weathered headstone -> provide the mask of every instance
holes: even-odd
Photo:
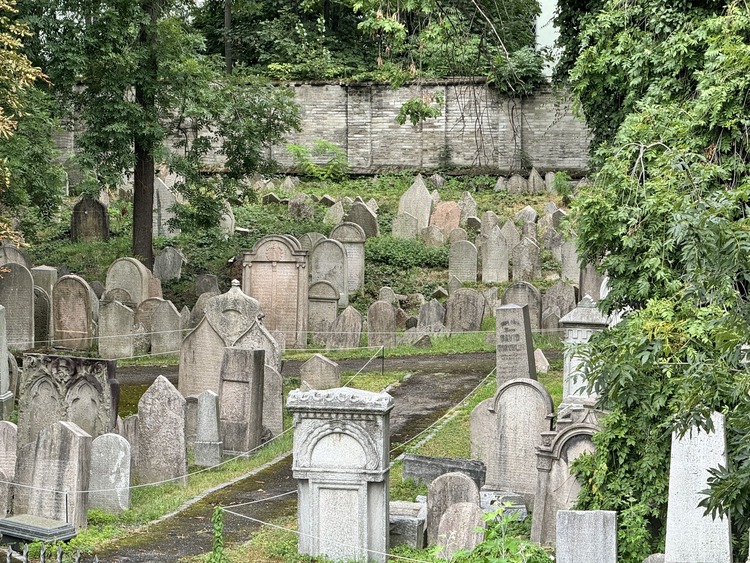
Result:
[[[454,472],[442,475],[434,480],[428,487],[427,500],[427,541],[429,545],[435,545],[438,541],[438,535],[440,520],[450,506],[457,503],[466,502],[474,504],[478,507],[480,502],[478,488],[472,479],[463,473]]]
[[[561,279],[566,282],[576,284],[580,284],[580,268],[579,261],[576,249],[576,244],[575,240],[570,240],[564,242],[561,248]]]
[[[438,248],[443,246],[445,242],[445,234],[440,228],[434,225],[430,225],[422,230],[420,237],[425,246],[432,248]]]
[[[509,194],[519,194],[528,193],[528,185],[527,180],[517,174],[513,174],[508,180],[505,184],[505,188]]]
[[[396,346],[396,318],[394,306],[384,301],[376,301],[368,308],[367,317],[368,344],[370,347],[379,346],[383,346],[389,348]]]
[[[473,216],[477,216],[478,210],[477,204],[470,192],[464,190],[458,202],[458,205],[460,209],[460,225],[462,226],[466,225],[468,217]]]
[[[338,307],[345,308],[348,304],[348,281],[348,261],[345,247],[338,240],[325,239],[318,242],[311,250],[308,260],[309,264],[309,281],[310,285],[323,281],[330,283],[339,293]]]
[[[333,285],[326,281],[322,281],[310,285],[308,293],[308,329],[311,335],[312,342],[319,344],[324,343],[331,326],[336,319],[337,315],[339,298],[340,294]]]
[[[478,505],[471,502],[458,502],[448,507],[442,516],[439,523],[436,544],[442,547],[437,556],[450,562],[457,552],[463,550],[470,551],[484,540],[484,530],[486,524],[483,511]]]
[[[180,350],[182,342],[182,317],[171,301],[161,301],[155,308],[152,314],[151,321],[151,355],[157,355],[178,354]]]
[[[115,288],[120,288],[126,290],[130,296],[135,307],[151,296],[149,292],[149,282],[152,276],[151,272],[139,261],[133,258],[126,257],[115,260],[110,266],[107,273],[105,286],[108,292]]]
[[[187,482],[187,457],[185,437],[186,400],[163,375],[159,375],[138,402],[138,454],[137,475],[138,482],[142,484],[171,480],[184,486]]]
[[[519,221],[522,223],[532,222],[536,222],[538,218],[538,214],[534,208],[528,205],[515,214],[515,220]]]
[[[154,177],[153,206],[153,213],[152,226],[154,236],[176,236],[180,231],[169,224],[170,220],[176,217],[174,209],[175,204],[182,202],[182,198],[179,194],[168,187],[161,178]]]
[[[362,318],[360,313],[351,306],[349,306],[341,312],[331,326],[329,333],[326,338],[326,349],[351,349],[359,347],[362,327]]]
[[[296,220],[309,220],[314,218],[315,208],[313,201],[309,195],[302,193],[297,193],[289,200],[288,207],[288,214],[291,219]]]
[[[585,267],[581,269],[579,286],[581,295],[589,295],[594,302],[600,301],[600,289],[604,279],[604,275],[598,272],[593,264],[587,264]]]
[[[340,201],[329,207],[324,216],[323,221],[324,224],[334,225],[338,224],[343,221],[345,215],[344,204]]]
[[[112,513],[118,513],[130,508],[130,480],[131,450],[130,445],[125,438],[117,434],[107,433],[94,439],[91,446],[91,459],[89,483],[88,504],[89,508],[99,509]]]
[[[304,391],[315,390],[322,390],[336,388],[340,386],[340,370],[339,365],[320,354],[314,354],[310,359],[300,366],[300,389]]]
[[[484,314],[484,309],[485,301],[484,297],[479,291],[469,288],[462,288],[453,292],[445,304],[446,313],[445,316],[445,324],[446,328],[449,333],[471,332],[477,332],[481,329],[481,325]]]
[[[416,239],[420,231],[417,218],[407,212],[402,214],[398,214],[392,221],[392,236],[396,238],[412,240]]]
[[[389,544],[391,548],[401,545],[406,545],[419,549],[426,547],[424,542],[426,514],[426,503],[399,501],[392,501],[389,503],[390,539]]]
[[[541,268],[541,259],[540,250],[536,243],[528,238],[524,237],[519,244],[514,247],[512,251],[512,277],[515,282],[521,281],[530,282],[540,278],[542,273]]]
[[[385,286],[380,288],[378,296],[378,301],[384,301],[394,306],[398,306],[398,299],[393,289],[387,286]]]
[[[150,351],[153,332],[153,321],[157,308],[161,306],[166,301],[156,297],[151,297],[143,301],[135,308],[134,325],[137,326],[142,326],[145,332],[146,346],[146,351]]]
[[[460,241],[464,241],[468,240],[468,236],[466,230],[460,227],[452,230],[449,234],[447,238],[449,244],[451,245],[456,242]]]
[[[536,381],[536,373],[528,312],[528,307],[524,305],[508,304],[496,308],[496,376],[498,388],[508,381],[517,378],[529,378]]]
[[[39,431],[33,453],[33,467],[30,482],[32,487],[29,492],[28,513],[31,515],[69,523],[77,530],[86,526],[87,496],[89,481],[92,437],[73,422],[59,421]]]
[[[317,232],[309,232],[304,234],[299,238],[300,246],[303,250],[310,252],[315,245],[319,242],[326,239],[325,235]]]
[[[94,293],[86,281],[76,275],[68,275],[60,278],[54,287],[52,296],[54,317],[53,321],[55,346],[68,349],[86,351],[93,345],[96,335],[96,324],[99,312],[99,302]]]
[[[134,322],[134,311],[118,301],[101,303],[99,314],[98,339],[100,356],[109,359],[126,358],[134,356],[134,338],[133,334]]]
[[[446,238],[452,230],[459,227],[462,214],[462,210],[458,203],[451,201],[447,201],[437,204],[431,216],[429,224],[438,228],[442,231]]]
[[[206,390],[198,396],[196,414],[196,434],[194,444],[194,464],[201,467],[213,467],[221,463],[223,455],[223,444],[220,432],[220,407],[218,394],[210,390]]]
[[[32,263],[25,251],[13,243],[6,241],[0,241],[0,266],[12,263],[23,265],[26,269],[31,270],[32,268]]]
[[[379,235],[379,228],[377,214],[372,210],[363,202],[355,201],[342,220],[346,222],[354,223],[360,226],[365,234],[366,238],[375,237]]]
[[[559,563],[617,563],[617,512],[597,510],[591,511],[579,511],[561,510],[557,512],[555,561]],[[699,556],[696,560],[705,561],[714,559],[705,559]]]
[[[496,224],[481,245],[482,279],[482,283],[503,282],[509,281],[509,258],[508,245],[502,235],[501,229]]]
[[[341,223],[332,229],[329,237],[342,243],[346,251],[347,259],[348,291],[350,295],[359,292],[363,287],[364,283],[365,267],[364,246],[366,239],[365,233],[359,225],[352,223]]]
[[[426,227],[429,223],[430,216],[432,211],[433,200],[420,174],[418,175],[411,187],[401,196],[398,209],[398,214],[403,214],[408,213],[417,219],[417,232]]]
[[[206,293],[215,294],[219,294],[218,277],[213,274],[198,274],[195,278],[195,294],[199,297]]]
[[[34,286],[34,326],[35,336],[34,338],[36,347],[46,347],[51,345],[51,330],[52,316],[51,318],[52,306],[51,297],[45,290],[38,286]]]
[[[468,241],[459,241],[451,245],[449,255],[449,277],[454,276],[461,282],[469,282],[473,283],[477,281],[477,250],[475,245]]]
[[[548,288],[542,297],[542,311],[550,309],[558,308],[560,317],[566,315],[575,308],[576,304],[575,288],[562,280],[557,280],[553,285]]]
[[[34,285],[41,288],[51,297],[53,288],[58,279],[58,272],[56,268],[49,266],[43,265],[35,267],[30,270],[33,280]]]
[[[178,249],[171,246],[167,246],[155,257],[154,261],[153,274],[163,282],[175,280],[179,280],[181,276],[182,266],[188,262],[183,253]]]
[[[272,437],[280,435],[284,429],[283,380],[281,374],[272,366],[265,364],[264,369],[263,408],[262,423],[264,428],[270,431]]]
[[[248,452],[260,445],[262,434],[262,425],[265,351],[261,350],[247,350],[235,348],[225,348],[221,370],[220,399],[220,410],[223,433],[224,449],[237,452]]]
[[[305,347],[307,342],[307,293],[308,289],[307,252],[301,249],[297,240],[286,236],[271,235],[263,238],[255,244],[251,250],[244,253],[242,288],[245,293],[257,299],[265,314],[264,324],[268,330],[279,330],[285,332],[287,347]]]
[[[541,323],[541,295],[538,289],[529,283],[525,282],[514,282],[506,288],[501,298],[502,304],[528,305],[529,313],[530,326],[532,330],[539,330]]]
[[[354,389],[340,388],[324,391],[304,392],[293,390],[287,399],[287,407],[294,415],[293,475],[298,481],[298,508],[299,552],[313,556],[324,556],[330,559],[385,562],[387,558],[389,527],[388,487],[389,467],[389,413],[393,406],[393,399],[385,393],[378,394]]]
[[[693,428],[681,438],[675,431],[672,436],[666,530],[665,563],[698,563],[702,562],[729,563],[733,562],[730,519],[726,517],[713,517],[704,513],[704,509],[697,504],[706,496],[704,492],[708,487],[709,470],[728,466],[725,427],[725,416],[715,411],[711,417],[713,432]]]
[[[480,490],[486,483],[486,465],[481,461],[456,458],[436,457],[412,454],[406,453],[402,459],[402,479],[410,480],[428,485],[441,475],[457,472],[462,473],[470,477]]]
[[[421,330],[430,330],[430,327],[438,327],[443,328],[445,324],[445,306],[434,298],[420,307],[417,327]]]
[[[99,201],[85,195],[74,205],[71,220],[71,240],[78,242],[105,241],[109,239],[109,216],[106,207]]]
[[[12,262],[8,262],[0,267],[4,271],[0,272],[0,306],[5,307],[5,312],[7,347],[13,350],[22,351],[33,348],[35,336],[34,323],[34,285],[31,273],[25,266]]]

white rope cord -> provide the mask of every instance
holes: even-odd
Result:
[[[415,440],[420,436],[424,434],[438,425],[446,422],[449,418],[453,417],[460,407],[476,392],[483,386],[484,386],[489,378],[494,375],[496,368],[493,368],[487,376],[460,401],[450,409],[442,416],[433,423],[408,440],[391,449],[388,453],[392,453],[395,451],[403,448],[407,445]]]
[[[365,368],[376,358],[382,353],[384,352],[384,348],[382,345],[371,358],[348,380],[340,387],[347,387],[356,377],[360,375]]]
[[[250,505],[257,504],[263,502],[274,500],[280,498],[291,495],[296,495],[298,491],[295,489],[287,492],[272,496],[243,503],[236,504],[227,506],[221,508],[225,509],[230,508],[237,508]]]
[[[374,550],[368,548],[334,540],[326,539],[321,536],[317,536],[301,532],[300,531],[263,521],[259,519],[255,518],[222,508],[225,513],[229,514],[273,528],[293,533],[297,535],[319,540],[323,540],[327,542],[361,551],[365,551],[377,555],[383,555],[388,558],[419,563],[430,563],[423,560],[400,556]]]

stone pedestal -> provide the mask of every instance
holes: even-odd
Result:
[[[346,388],[337,388],[331,390],[303,392],[295,389],[288,396],[287,407],[294,415],[293,475],[298,481],[298,506],[299,552],[313,556],[323,556],[335,560],[386,562],[389,540],[389,415],[394,400],[386,393],[374,393]]]

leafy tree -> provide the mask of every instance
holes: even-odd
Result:
[[[26,0],[20,7],[36,35],[32,49],[69,113],[86,125],[77,140],[80,147],[79,164],[87,175],[81,189],[96,193],[103,187],[117,186],[126,172],[134,170],[133,233],[133,253],[150,266],[154,257],[151,245],[154,168],[157,162],[166,162],[188,179],[184,187],[189,195],[200,194],[206,199],[221,200],[229,186],[221,177],[197,184],[206,168],[200,158],[208,152],[211,141],[224,142],[221,151],[227,156],[228,180],[236,181],[251,169],[266,164],[262,151],[268,144],[278,141],[282,132],[298,126],[297,112],[288,95],[249,79],[241,68],[234,77],[224,74],[221,59],[205,56],[203,37],[191,27],[189,14],[192,3],[176,0],[97,0],[91,3],[78,0]],[[170,153],[164,143],[177,138],[180,154]]]
[[[595,436],[596,452],[576,464],[583,484],[579,507],[618,510],[620,561],[634,562],[663,549],[671,431],[686,432],[695,426],[710,429],[710,414],[716,410],[727,414],[729,465],[714,469],[710,495],[702,504],[714,514],[731,512],[736,551],[743,560],[747,553],[748,505],[750,498],[750,380],[743,347],[750,329],[750,226],[747,98],[750,94],[750,16],[743,2],[677,4],[661,0],[639,0],[625,4],[610,0],[586,24],[582,51],[571,73],[573,87],[600,140],[594,159],[600,165],[592,186],[578,196],[575,211],[580,257],[608,274],[610,292],[600,305],[606,312],[627,310],[619,325],[596,336],[589,346],[588,380],[606,411],[602,432]]]

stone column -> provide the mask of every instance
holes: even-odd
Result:
[[[324,556],[334,560],[386,562],[389,537],[389,414],[394,401],[387,393],[374,393],[348,388],[336,388],[331,390],[303,392],[295,389],[288,395],[287,408],[294,416],[293,476],[298,480],[298,504],[299,552],[313,556]]]

